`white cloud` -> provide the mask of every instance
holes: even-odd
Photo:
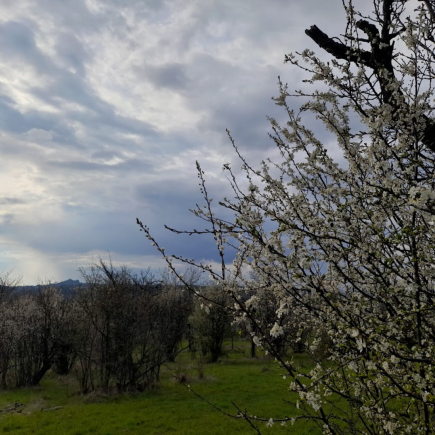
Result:
[[[1,2],[0,41],[0,152],[3,166],[0,178],[1,266],[16,267],[28,282],[38,277],[73,278],[75,268],[97,252],[115,252],[116,261],[147,267],[158,263],[150,246],[140,237],[134,221],[137,216],[151,226],[166,246],[213,261],[212,242],[185,243],[162,230],[163,223],[191,228],[197,225],[187,210],[202,200],[197,185],[195,160],[199,160],[208,177],[210,191],[219,196],[229,192],[221,165],[230,161],[236,170],[240,166],[224,130],[228,127],[242,150],[247,151],[253,163],[271,155],[273,145],[267,137],[268,125],[265,115],[282,116],[269,97],[277,95],[277,75],[299,87],[301,73],[282,63],[285,53],[315,46],[304,33],[304,29],[316,23],[327,32],[337,32],[344,28],[340,0],[325,3],[276,0],[247,2],[214,0],[199,2],[191,0],[63,0],[5,0]]]

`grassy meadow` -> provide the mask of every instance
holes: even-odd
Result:
[[[38,387],[1,391],[0,397],[0,434],[39,434],[50,435],[59,434],[78,435],[97,434],[101,435],[136,434],[252,434],[256,432],[244,421],[230,418],[193,394],[185,387],[186,383],[197,393],[226,412],[233,414],[238,413],[232,402],[249,414],[269,418],[296,415],[296,410],[282,399],[293,399],[287,390],[288,380],[283,380],[281,371],[273,360],[262,355],[254,359],[249,358],[249,343],[236,341],[232,350],[229,342],[226,347],[226,355],[214,364],[201,363],[199,355],[193,360],[188,352],[179,355],[175,363],[167,364],[163,369],[160,383],[145,393],[113,395],[94,392],[88,395],[79,395],[77,380],[73,374],[62,378],[50,372]],[[281,427],[278,423],[268,429],[264,423],[258,424],[262,433],[307,435],[321,433],[313,423],[300,421],[294,426]],[[309,359],[302,355],[295,355],[295,359],[303,366],[310,367]],[[18,411],[6,411],[16,403],[23,404]]]

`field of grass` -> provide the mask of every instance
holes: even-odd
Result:
[[[254,359],[248,358],[248,350],[244,342],[236,342],[234,350],[228,349],[228,354],[216,363],[202,365],[203,378],[199,377],[198,357],[192,360],[188,353],[179,356],[178,361],[165,367],[160,384],[151,390],[140,394],[108,395],[94,393],[86,396],[78,394],[78,386],[74,376],[62,377],[51,374],[44,379],[38,387],[0,392],[0,410],[17,403],[25,404],[21,413],[0,412],[0,433],[55,435],[59,434],[78,435],[97,434],[101,435],[138,434],[251,434],[255,433],[246,422],[228,417],[197,397],[174,377],[183,378],[201,396],[228,413],[237,414],[232,402],[249,414],[264,417],[296,416],[295,410],[282,399],[293,399],[287,391],[288,381],[283,380],[276,363],[264,356]],[[307,435],[321,433],[313,423],[299,422],[294,426],[281,427],[277,424],[268,429],[263,422],[259,424],[262,433]],[[302,356],[296,356],[302,365],[309,365],[309,360]]]

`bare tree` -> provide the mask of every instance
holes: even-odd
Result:
[[[40,286],[36,293],[24,293],[13,299],[10,309],[10,324],[12,329],[13,351],[13,374],[16,386],[31,385],[37,385],[52,366],[55,361],[59,348],[66,336],[69,322],[65,301],[59,290],[48,283]]]
[[[1,388],[6,388],[8,383],[8,374],[13,362],[15,339],[15,334],[16,328],[12,318],[14,318],[13,311],[13,298],[20,279],[13,279],[11,272],[7,272],[0,275],[0,384]]]
[[[160,368],[163,363],[174,358],[185,327],[184,323],[188,314],[184,313],[185,305],[177,305],[185,300],[182,289],[178,293],[168,290],[164,290],[161,282],[155,280],[150,272],[137,276],[125,267],[117,269],[101,261],[82,273],[87,285],[79,290],[75,297],[80,322],[78,326],[75,344],[80,366],[79,375],[82,391],[87,392],[95,388],[110,389],[114,387],[122,391],[130,389],[142,389],[159,379]]]

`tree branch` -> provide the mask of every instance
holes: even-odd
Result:
[[[428,10],[432,20],[435,24],[435,13],[434,9],[430,0],[422,0],[425,4]]]
[[[330,37],[314,25],[304,32],[320,47],[337,59],[347,60],[358,65],[363,65],[373,70],[377,77],[381,88],[383,103],[388,104],[393,108],[393,113],[398,112],[401,107],[403,112],[403,102],[399,102],[397,98],[393,97],[390,85],[395,81],[393,63],[393,47],[390,43],[392,36],[384,26],[381,39],[379,31],[375,25],[365,20],[361,20],[356,23],[357,28],[367,34],[371,48],[371,52],[361,49],[350,47]],[[435,121],[426,115],[422,115],[425,125],[420,140],[426,147],[435,152]],[[391,22],[391,0],[385,0],[384,7],[384,24]],[[429,2],[425,2],[432,16],[433,10]],[[405,109],[411,113],[411,107]],[[387,76],[382,72],[386,70],[388,74]]]
[[[359,64],[361,63],[371,67],[371,53],[366,51],[356,50],[340,42],[336,41],[323,32],[314,24],[310,29],[305,30],[305,33],[321,48],[331,54],[336,58],[350,61]]]

